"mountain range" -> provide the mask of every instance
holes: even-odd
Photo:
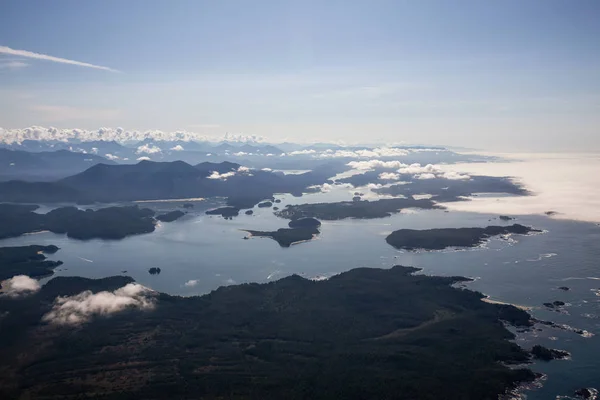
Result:
[[[276,193],[290,193],[300,196],[309,186],[323,184],[338,171],[336,165],[325,164],[309,172],[295,175],[286,175],[282,173],[244,168],[238,164],[229,162],[214,163],[206,162],[195,165],[191,165],[182,161],[166,162],[156,162],[143,160],[136,164],[98,164],[80,173],[52,182],[38,182],[12,181],[0,183],[0,201],[9,202],[74,202],[85,203],[204,197],[226,197],[230,205],[240,208],[249,208],[262,200],[270,198]]]
[[[36,152],[31,152],[15,150],[11,150],[0,148],[0,181],[4,181],[13,179],[47,181],[53,180],[78,173],[97,164],[102,163],[110,165],[116,163],[98,155],[80,153],[64,150]]]

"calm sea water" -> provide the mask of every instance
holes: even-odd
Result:
[[[295,273],[310,278],[326,277],[357,267],[373,267],[388,268],[397,264],[424,268],[423,273],[435,275],[460,275],[478,278],[467,287],[484,292],[495,300],[531,307],[531,312],[536,318],[553,321],[600,334],[600,228],[597,224],[550,219],[544,216],[519,216],[515,222],[543,229],[545,233],[528,236],[516,236],[510,240],[494,239],[482,248],[458,251],[424,252],[403,252],[395,250],[385,242],[385,236],[395,229],[405,228],[464,227],[504,224],[497,215],[437,210],[404,212],[388,218],[369,220],[347,220],[323,223],[320,236],[312,242],[281,248],[275,241],[265,238],[242,239],[247,235],[241,229],[273,230],[287,225],[288,221],[275,217],[272,210],[255,208],[253,216],[240,215],[232,220],[203,215],[205,210],[216,204],[209,202],[198,202],[195,209],[178,221],[161,224],[154,233],[134,236],[118,241],[91,240],[81,241],[50,233],[40,233],[0,241],[0,246],[35,244],[55,244],[62,249],[50,258],[65,261],[53,276],[82,276],[96,278],[122,274],[132,276],[140,283],[162,292],[186,296],[206,293],[220,286],[246,282],[267,282]],[[560,395],[569,395],[580,387],[600,387],[600,335],[583,337],[572,332],[543,327],[541,332],[519,334],[517,342],[527,348],[537,343],[571,352],[573,359],[534,364],[533,369],[548,375],[542,387],[525,393],[528,399],[553,399]],[[299,198],[281,195],[282,203],[278,207],[298,203],[345,200],[352,196],[346,189],[328,193],[309,195]],[[563,312],[548,311],[541,303],[561,300],[568,303]],[[178,204],[162,203],[149,203],[142,205],[165,210],[174,209]],[[161,274],[152,276],[147,272],[150,267],[161,267]],[[558,290],[559,285],[572,289],[566,292]]]

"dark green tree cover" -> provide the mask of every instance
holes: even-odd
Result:
[[[65,233],[70,237],[78,239],[90,239],[94,238],[111,239],[121,239],[129,235],[153,232],[155,228],[152,210],[136,206],[110,207],[97,210],[81,210],[75,207],[63,207],[55,209],[45,214],[39,214],[32,211],[38,206],[0,204],[0,238],[14,237],[26,233],[47,230],[57,233]]]
[[[148,311],[132,310],[96,318],[85,325],[61,327],[44,325],[39,320],[52,306],[52,297],[84,290],[115,290],[118,277],[97,281],[80,278],[55,278],[33,296],[20,300],[0,298],[0,398],[77,399],[87,396],[115,399],[203,398],[208,399],[466,399],[491,400],[521,381],[534,379],[534,374],[526,369],[511,369],[505,364],[529,360],[529,354],[510,341],[513,337],[500,320],[522,325],[531,324],[528,313],[511,306],[481,302],[482,294],[449,286],[466,278],[411,275],[417,269],[398,266],[388,270],[359,268],[317,283],[294,275],[269,284],[247,284],[220,288],[205,296],[184,298],[157,294],[155,310]]]
[[[166,213],[157,216],[156,219],[162,222],[171,222],[176,220],[185,215],[185,213],[181,211],[177,210]]]
[[[226,219],[231,219],[231,218],[239,215],[240,208],[229,206],[224,206],[226,207],[222,207],[206,211],[205,213],[208,215],[220,215]]]
[[[412,250],[422,249],[429,250],[439,250],[451,247],[473,247],[478,245],[490,237],[505,234],[527,234],[531,232],[540,232],[538,230],[518,224],[514,224],[510,226],[489,226],[485,228],[443,228],[422,230],[404,229],[396,230],[386,237],[387,243],[399,249]]]
[[[301,218],[292,220],[287,224],[291,228],[317,228],[321,226],[321,222],[317,219],[308,217],[309,218]]]
[[[244,230],[253,236],[260,237],[268,237],[274,239],[282,247],[290,247],[292,244],[310,240],[314,238],[314,236],[320,233],[318,229],[314,227],[301,227],[297,228],[281,228],[275,231],[266,231]]]
[[[54,274],[53,269],[62,264],[62,261],[54,261],[46,260],[46,256],[42,253],[49,254],[54,254],[59,248],[53,245],[44,246],[40,245],[28,245],[30,246],[8,247],[0,247],[0,281],[11,278],[17,275],[27,275],[31,277],[40,277]]]
[[[442,208],[429,199],[423,199],[419,200],[399,198],[397,199],[381,199],[374,201],[344,201],[340,202],[291,205],[286,206],[283,210],[277,212],[276,215],[283,218],[294,219],[309,217],[325,220],[337,220],[347,218],[367,219],[388,217],[404,208],[414,208],[429,209]]]
[[[540,345],[534,345],[531,351],[532,356],[536,359],[542,360],[544,361],[548,361],[556,359],[562,359],[566,358],[570,356],[569,352],[563,350],[551,349],[545,347]]]

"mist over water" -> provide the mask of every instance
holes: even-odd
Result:
[[[489,153],[493,155],[503,157],[507,161],[479,163],[481,162],[444,165],[440,168],[468,173],[472,175],[509,176],[521,183],[532,192],[532,196],[478,196],[467,202],[456,202],[445,204],[450,210],[517,215],[540,214],[550,211],[556,212],[553,218],[571,219],[585,221],[600,222],[600,153],[570,153],[507,153],[497,154]]]

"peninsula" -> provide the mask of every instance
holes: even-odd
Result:
[[[159,399],[163,398],[322,399],[493,399],[524,381],[531,381],[536,377],[530,370],[506,366],[529,361],[529,353],[510,340],[515,337],[500,321],[527,326],[531,324],[528,313],[511,306],[482,302],[482,294],[450,286],[466,278],[413,275],[415,268],[397,266],[390,269],[358,268],[316,283],[295,275],[267,284],[254,283],[223,287],[201,297],[181,297],[155,293],[148,295],[155,306],[141,311],[134,307],[112,312],[110,317],[95,315],[76,325],[49,325],[41,319],[52,309],[55,296],[89,296],[100,291],[113,291],[128,282],[126,276],[94,280],[82,278],[55,278],[30,297],[15,302],[0,298],[0,309],[4,312],[0,326],[0,398],[49,398],[76,399],[84,391],[99,397]]]

